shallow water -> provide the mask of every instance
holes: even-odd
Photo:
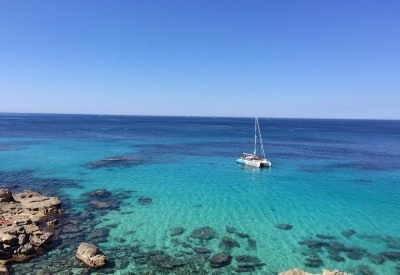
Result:
[[[228,267],[210,269],[207,256],[199,259],[193,247],[206,247],[214,252],[227,251],[233,256],[246,255],[258,257],[265,265],[257,267],[251,274],[270,274],[296,267],[314,273],[324,268],[341,270],[357,274],[395,274],[400,272],[400,260],[381,253],[400,251],[400,121],[268,119],[259,119],[267,154],[273,165],[271,169],[253,169],[235,163],[236,157],[245,151],[253,151],[253,120],[241,118],[134,117],[112,116],[32,115],[0,115],[0,182],[2,186],[19,184],[14,190],[30,188],[49,194],[61,196],[72,216],[81,211],[94,213],[93,220],[82,219],[81,237],[66,239],[69,233],[61,234],[65,239],[48,252],[27,263],[13,265],[16,273],[32,268],[36,273],[69,271],[76,274],[90,272],[72,260],[78,241],[90,240],[89,233],[97,228],[108,228],[109,232],[101,239],[94,240],[111,259],[112,266],[100,272],[116,272],[122,274],[152,272],[185,274],[195,261],[197,273],[206,272],[235,273],[240,263],[235,258]],[[151,261],[143,264],[134,257],[139,254],[152,253],[158,249],[174,258],[184,260],[184,264],[168,269]],[[91,200],[108,201],[87,194],[97,189],[106,189],[112,193],[110,201],[117,204],[107,209],[94,208]],[[208,241],[201,241],[190,237],[191,231],[207,225],[215,230],[216,237]],[[225,235],[240,243],[229,250],[219,244]],[[169,235],[174,227],[184,227],[184,233],[175,237]],[[250,236],[245,238],[226,231],[227,226]],[[274,226],[283,223],[293,225],[290,230],[279,229]],[[139,197],[149,197],[152,201],[146,205],[138,202]],[[341,232],[354,229],[355,235],[346,238]],[[60,263],[58,256],[68,253],[72,256]],[[301,242],[311,238],[320,242]]]

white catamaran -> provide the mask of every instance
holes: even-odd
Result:
[[[243,153],[242,156],[236,161],[239,163],[255,167],[269,167],[271,166],[271,162],[266,159],[260,129],[258,119],[256,116],[255,121],[255,135],[254,146],[254,150],[253,154]],[[262,156],[257,156],[257,140],[259,137],[262,152]]]

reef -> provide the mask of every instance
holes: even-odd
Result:
[[[103,159],[90,162],[84,167],[91,169],[109,168],[120,167],[124,168],[138,166],[146,163],[146,160],[142,157],[131,155],[124,155],[122,156],[115,156],[107,157]]]

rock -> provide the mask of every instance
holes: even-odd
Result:
[[[218,253],[214,255],[211,258],[209,263],[210,267],[214,268],[218,268],[229,265],[230,264],[232,259],[231,255],[224,253]]]
[[[8,275],[9,273],[8,269],[7,268],[4,264],[0,264],[0,275]]]
[[[8,190],[0,190],[0,197],[2,198],[1,211],[1,216],[2,224],[0,224],[0,260],[22,261],[28,259],[37,253],[43,250],[44,245],[50,244],[52,232],[44,232],[40,225],[47,219],[46,215],[59,215],[61,203],[57,197],[48,197],[40,194],[40,193],[27,190],[23,192],[12,195]]]
[[[309,273],[299,269],[293,269],[283,272],[277,274],[280,275],[315,275],[310,273]],[[324,269],[322,273],[322,275],[350,275],[350,274],[338,271],[338,270],[329,271],[329,270]]]
[[[336,270],[330,271],[326,269],[323,269],[323,271],[322,275],[350,275],[350,274]]]
[[[373,271],[367,266],[363,265],[359,265],[358,267],[357,265],[357,272],[358,270],[357,274],[360,275],[373,275],[377,274]]]
[[[29,240],[30,244],[31,244],[34,246],[39,247],[45,244],[50,244],[51,239],[52,235],[52,233],[48,232],[46,232],[40,235],[32,235]]]
[[[345,260],[346,259],[339,254],[330,253],[328,257],[330,260],[338,262],[344,262]]]
[[[152,199],[148,197],[142,197],[138,198],[138,200],[139,204],[143,205],[147,205],[151,203],[152,203]]]
[[[42,241],[43,239],[43,243],[47,245],[51,243],[51,239],[53,235],[51,232],[47,232],[43,233],[40,237]]]
[[[280,275],[313,275],[310,273],[308,273],[302,270],[298,269],[293,269],[286,271],[285,271],[277,274]]]
[[[237,232],[236,228],[228,226],[226,226],[226,231],[229,233],[233,234]]]
[[[26,243],[28,239],[28,236],[25,234],[20,234],[18,237],[18,244],[21,245],[22,245]]]
[[[13,196],[11,192],[7,189],[0,189],[0,203],[4,203],[13,202],[15,201]]]
[[[187,263],[188,262],[183,259],[178,259],[174,258],[169,255],[162,253],[154,253],[156,254],[150,256],[150,263],[155,266],[162,270],[171,270],[177,267],[187,264]]]
[[[194,246],[193,251],[199,254],[211,254],[212,252],[211,250],[205,247],[195,247]]]
[[[388,252],[384,252],[381,254],[389,260],[392,261],[399,261],[400,259],[400,252],[397,252],[392,251]]]
[[[250,237],[249,234],[237,232],[236,235],[241,238],[249,238]]]
[[[76,253],[76,258],[80,260],[90,267],[94,267],[97,268],[105,266],[108,261],[107,257],[94,245],[87,243],[81,243],[78,248],[77,252]]]
[[[305,266],[314,268],[323,266],[323,262],[320,258],[314,257],[316,258],[312,257],[314,258],[306,258]]]
[[[96,228],[92,230],[88,237],[90,238],[88,239],[96,239],[97,242],[97,239],[104,239],[106,240],[109,234],[110,230],[107,228]]]
[[[89,195],[93,197],[102,198],[107,198],[111,196],[111,192],[110,192],[105,189],[98,189],[100,190],[96,190],[90,193]]]
[[[288,224],[287,224],[281,223],[283,224],[278,224],[274,226],[277,228],[283,230],[290,230],[294,227],[292,225]]]
[[[317,233],[316,237],[322,239],[331,240],[336,239],[336,237],[332,235],[318,234]]]
[[[193,230],[191,234],[190,233],[190,237],[202,240],[210,240],[216,237],[216,233],[211,227],[205,226],[207,227],[203,227]]]
[[[183,234],[185,230],[183,227],[176,227],[172,229],[170,233],[170,236],[173,237]]]
[[[346,251],[346,254],[348,258],[354,260],[358,260],[362,259],[367,251],[365,249],[361,248],[354,247],[352,248],[348,248],[348,251]]]
[[[24,255],[32,255],[36,253],[36,251],[33,246],[29,243],[25,244],[25,245],[21,247],[20,253]]]
[[[223,237],[220,243],[219,242],[219,247],[226,250],[230,250],[236,247],[239,248],[240,246],[240,245],[237,241],[232,238],[228,237]]]
[[[297,242],[301,245],[304,245],[310,248],[320,248],[325,247],[330,245],[326,242],[321,241],[312,239],[304,239],[303,241]]]
[[[107,202],[103,202],[96,200],[91,200],[90,203],[92,206],[98,209],[108,209],[112,207],[111,203]]]
[[[384,255],[380,254],[376,255],[368,255],[367,257],[369,261],[377,265],[380,265],[384,263],[386,259]]]
[[[10,234],[6,233],[5,233],[1,235],[0,240],[1,243],[6,244],[13,246],[17,244],[18,244],[18,237],[15,235]]]
[[[253,256],[245,255],[239,255],[235,257],[235,259],[237,262],[244,263],[259,263],[262,261],[258,258]]]
[[[11,258],[12,256],[10,252],[0,249],[0,260],[7,260]]]
[[[248,239],[248,249],[253,250],[255,250],[257,247],[256,241],[252,239]]]
[[[59,224],[59,221],[57,219],[53,219],[53,220],[46,222],[47,227],[54,227]]]
[[[114,240],[120,243],[125,243],[126,241],[126,239],[118,237],[114,238]]]
[[[333,254],[337,254],[343,252],[345,252],[349,250],[345,245],[339,242],[331,242],[327,244],[327,248],[329,253]]]
[[[356,230],[351,229],[350,230],[342,231],[342,235],[347,238],[349,238],[358,232],[354,231]]]

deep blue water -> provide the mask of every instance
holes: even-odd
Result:
[[[15,190],[27,188],[62,197],[70,213],[91,212],[95,215],[94,228],[109,228],[109,234],[97,244],[112,255],[113,270],[120,273],[139,272],[154,268],[151,263],[141,264],[136,260],[134,251],[125,257],[111,252],[115,247],[140,245],[142,253],[159,249],[171,256],[185,259],[187,264],[193,258],[193,246],[205,246],[213,252],[227,251],[233,256],[245,254],[259,258],[265,265],[257,269],[252,274],[270,274],[296,267],[315,273],[323,268],[338,269],[357,274],[368,271],[372,274],[399,274],[399,260],[387,256],[387,252],[400,252],[400,121],[287,119],[259,119],[267,156],[272,163],[272,168],[260,170],[239,165],[234,162],[241,153],[253,151],[254,120],[249,118],[155,117],[129,116],[50,115],[25,115],[1,114],[0,119],[0,186],[13,186]],[[120,195],[120,205],[105,212],[91,208],[86,193],[103,188]],[[25,266],[33,265],[38,270],[45,270],[51,255],[76,249],[73,243],[69,243],[70,248],[61,245],[33,261],[15,266],[16,271],[22,271]],[[189,237],[193,229],[208,225],[216,231],[217,237],[209,241],[201,242]],[[228,250],[219,244],[225,235],[232,238],[240,244]],[[234,259],[229,267],[220,269],[222,273],[233,274],[240,263]],[[177,237],[170,237],[169,232],[179,225],[186,231]],[[245,238],[226,232],[226,225],[250,236]],[[146,206],[137,202],[140,196],[150,197],[153,201]],[[274,227],[282,222],[293,226],[291,230],[282,230]],[[341,233],[354,229],[355,235],[346,237]],[[76,273],[81,267],[67,267]],[[206,271],[211,272],[211,268],[206,265]],[[110,157],[119,160],[110,162]]]

